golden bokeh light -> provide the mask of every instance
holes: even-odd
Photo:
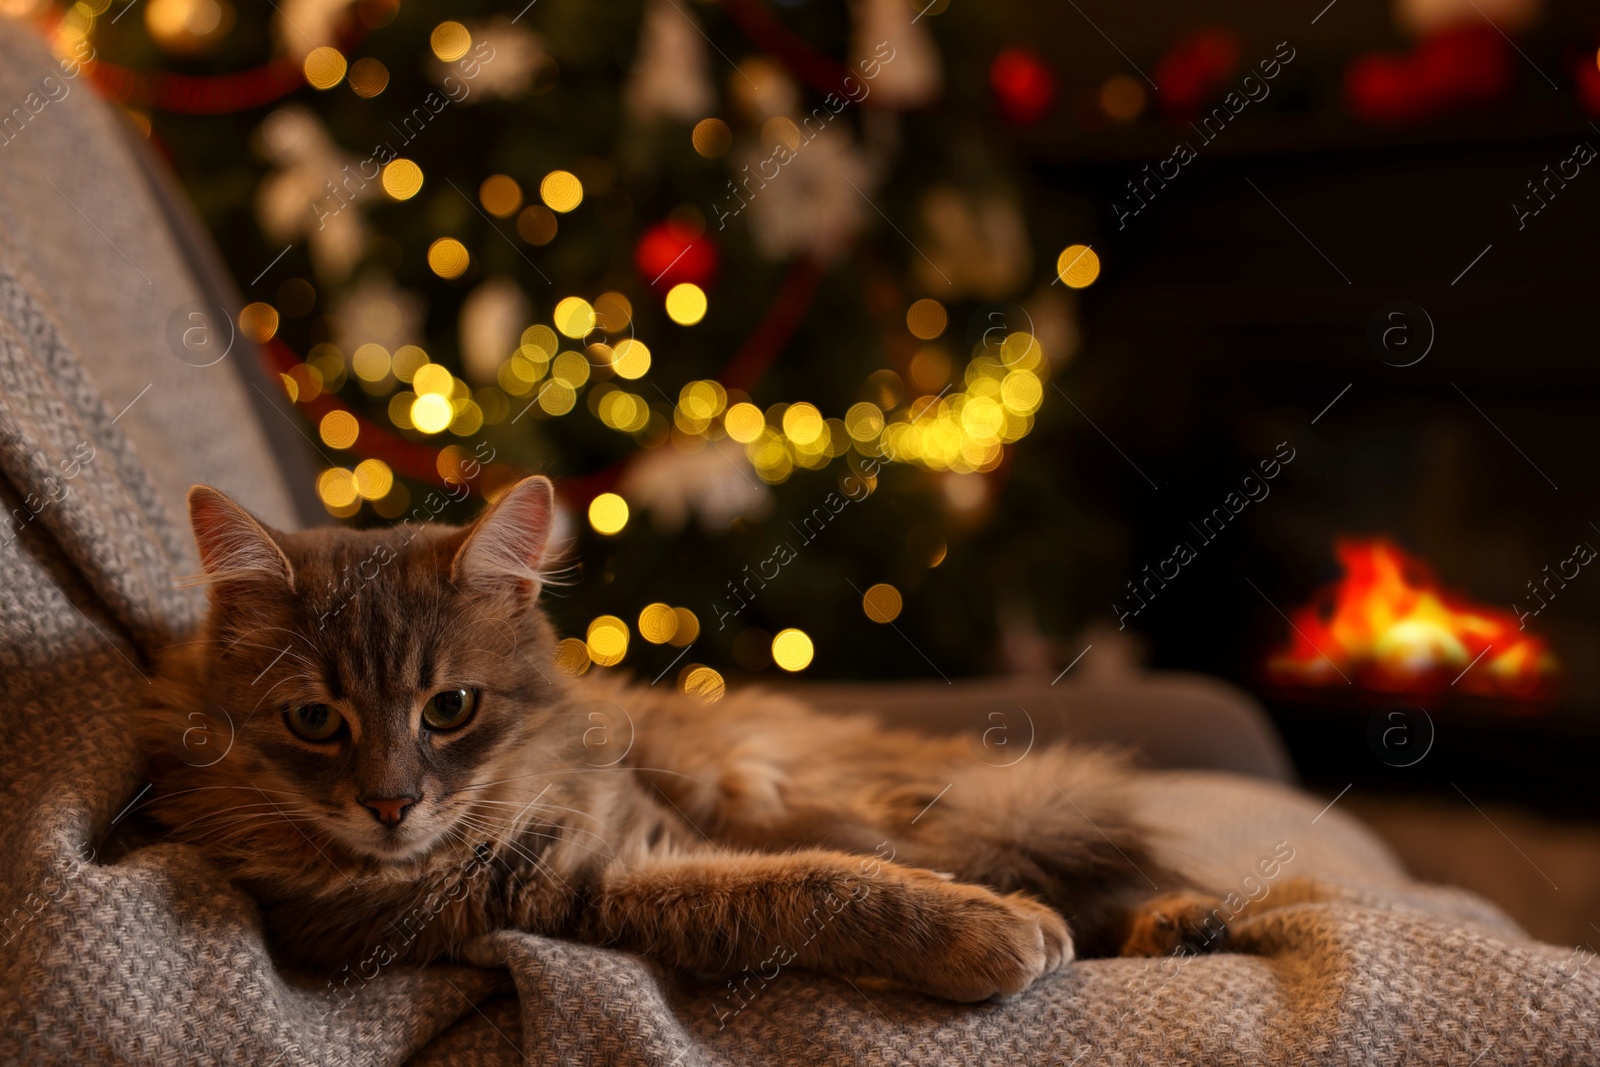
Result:
[[[382,93],[387,86],[390,76],[388,70],[381,61],[370,57],[359,60],[351,66],[348,75],[348,81],[353,91],[360,97],[370,99]]]
[[[418,372],[429,363],[428,353],[416,345],[403,345],[395,350],[392,357],[391,368],[395,376],[402,382],[411,383]]]
[[[611,354],[612,368],[620,377],[628,379],[638,379],[648,372],[651,364],[651,352],[645,344],[632,338],[627,338],[617,343]]]
[[[863,597],[863,609],[868,618],[877,623],[884,624],[890,623],[900,615],[903,605],[902,595],[894,586],[886,583],[877,583],[868,588]]]
[[[782,669],[792,672],[797,672],[807,667],[813,661],[814,647],[809,635],[794,627],[780,631],[773,639],[771,647],[773,660]]]
[[[819,410],[815,406],[805,402],[800,402],[788,406],[783,413],[782,422],[783,431],[795,444],[803,447],[815,443],[824,431],[824,421]]]
[[[619,494],[608,492],[597,495],[590,503],[588,510],[588,518],[591,525],[597,532],[606,535],[613,535],[624,529],[629,519],[629,508],[627,502]]]
[[[673,608],[677,621],[677,627],[669,643],[675,647],[686,647],[699,637],[700,627],[697,617],[687,608],[682,606]]]
[[[573,389],[583,386],[590,378],[591,368],[586,357],[578,352],[566,351],[559,354],[551,364],[550,371],[552,379]]]
[[[596,314],[593,306],[581,298],[573,296],[562,299],[557,303],[552,316],[553,323],[560,333],[570,338],[581,339],[594,330],[596,323]]]
[[[680,689],[684,694],[701,703],[709,705],[715,703],[725,695],[727,685],[721,674],[714,669],[703,665],[692,665],[683,671],[680,677]]]
[[[255,302],[244,306],[239,315],[239,324],[241,332],[249,339],[258,343],[264,343],[274,337],[279,327],[279,315],[276,309],[269,304],[261,302]]]
[[[428,265],[439,277],[449,280],[457,278],[466,271],[470,263],[470,256],[465,246],[455,238],[446,237],[435,240],[430,246],[427,255]]]
[[[569,213],[581,204],[584,193],[582,184],[578,177],[569,171],[555,170],[545,176],[540,185],[540,198],[549,209],[558,213]]]
[[[354,415],[344,409],[336,409],[327,413],[319,422],[319,435],[325,444],[334,449],[347,449],[355,445],[359,432],[359,425]]]
[[[397,158],[385,165],[382,172],[382,184],[385,191],[390,197],[398,201],[404,201],[414,196],[421,190],[423,183],[423,173],[419,165],[409,159]]]
[[[765,428],[765,419],[760,409],[750,402],[739,402],[729,408],[724,418],[724,427],[730,438],[741,443],[749,443],[758,439]]]
[[[436,434],[442,432],[448,428],[454,416],[454,410],[451,401],[446,397],[437,393],[425,393],[420,395],[412,402],[410,410],[410,421],[417,430],[429,434]]]
[[[882,433],[885,423],[883,412],[877,405],[870,402],[860,402],[848,409],[844,420],[847,434],[857,442],[867,443],[873,441]]]
[[[565,673],[574,676],[583,675],[592,663],[586,641],[575,638],[565,638],[557,644],[554,659],[557,667]]]
[[[358,494],[365,500],[376,501],[384,498],[390,493],[394,485],[393,471],[381,459],[369,458],[358,464],[353,473],[354,481]]]
[[[948,325],[948,313],[939,301],[929,298],[916,300],[909,308],[906,315],[907,328],[914,336],[922,340],[931,340],[943,335]]]
[[[364,381],[375,383],[384,381],[389,375],[391,370],[391,357],[386,349],[375,343],[367,343],[358,347],[351,357],[352,369],[358,378]]]
[[[521,336],[521,344],[525,354],[530,358],[547,362],[555,355],[559,348],[560,341],[554,330],[542,324],[535,324],[524,330]]]
[[[420,395],[437,394],[446,399],[452,396],[454,389],[454,378],[446,368],[437,364],[428,363],[418,368],[412,375],[412,384],[415,392]]]
[[[498,218],[506,218],[516,213],[521,208],[523,201],[523,193],[519,184],[512,177],[502,174],[488,176],[480,185],[479,196],[481,204],[488,213]]]
[[[329,509],[346,509],[354,505],[359,506],[359,495],[357,491],[355,479],[351,471],[343,468],[331,468],[324,471],[319,477],[317,485],[318,496]]]
[[[1098,255],[1087,245],[1075,244],[1067,247],[1059,254],[1057,262],[1057,275],[1069,287],[1079,289],[1089,286],[1098,278],[1100,271],[1100,261]]]
[[[518,217],[517,224],[518,233],[525,241],[536,246],[542,246],[553,240],[558,231],[558,222],[554,213],[541,203],[524,208]]]
[[[605,667],[614,666],[622,661],[626,654],[630,637],[627,625],[622,619],[612,615],[601,615],[591,622],[588,628],[586,641],[588,654],[595,664]]]
[[[732,145],[732,133],[727,124],[719,118],[706,118],[696,124],[692,131],[691,142],[696,152],[704,158],[718,158],[726,154]]]
[[[327,46],[322,46],[314,49],[305,57],[303,71],[308,83],[318,90],[332,89],[343,80],[346,72],[346,59],[337,49]]]
[[[707,299],[703,290],[693,283],[685,282],[673,286],[666,295],[665,306],[668,316],[677,324],[687,326],[695,325],[702,320],[707,310]]]
[[[471,45],[471,34],[461,23],[454,21],[445,21],[436,25],[430,35],[430,46],[436,57],[443,62],[452,62],[464,56]]]
[[[449,428],[450,432],[458,436],[466,437],[474,435],[482,428],[484,421],[482,409],[473,399],[460,399],[453,403],[453,413]]]
[[[551,379],[543,383],[538,394],[538,402],[540,409],[552,416],[561,416],[570,412],[576,404],[576,390],[566,383]]]
[[[609,334],[615,334],[627,329],[632,321],[632,305],[628,298],[619,292],[609,291],[600,295],[594,302],[594,310],[598,327]]]
[[[641,612],[638,621],[639,633],[645,640],[653,644],[664,644],[671,640],[676,633],[678,621],[672,606],[658,602],[647,605]]]

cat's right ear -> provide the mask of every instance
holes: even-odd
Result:
[[[493,596],[509,596],[525,607],[537,596],[541,583],[539,570],[545,554],[554,516],[554,491],[550,480],[542,476],[527,477],[505,492],[474,525],[452,562],[452,580],[466,589]]]
[[[266,528],[226,494],[207,486],[195,485],[189,490],[188,501],[191,524],[208,583],[216,590],[245,584],[266,583],[288,590],[294,589],[294,570],[277,542]]]

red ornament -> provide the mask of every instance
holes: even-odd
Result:
[[[1346,70],[1343,89],[1348,108],[1356,117],[1376,122],[1407,122],[1428,118],[1460,107],[1490,103],[1503,97],[1510,90],[1514,63],[1509,45],[1491,26],[1466,26],[1435,34],[1423,40],[1407,55],[1371,54],[1356,58]]]
[[[715,244],[701,231],[671,219],[655,223],[642,234],[635,248],[635,263],[642,277],[656,289],[664,291],[675,285],[686,282],[706,287],[716,274],[719,258]]]
[[[1156,98],[1163,112],[1172,117],[1181,119],[1193,116],[1218,95],[1218,91],[1237,65],[1240,52],[1239,38],[1232,30],[1221,28],[1205,28],[1181,38],[1163,57],[1156,66],[1155,81],[1161,88]]]
[[[1003,51],[994,58],[989,71],[990,84],[1004,118],[1017,123],[1026,124],[1037,122],[1050,110],[1055,94],[1055,78],[1036,51],[1014,47]]]

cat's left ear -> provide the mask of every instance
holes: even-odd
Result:
[[[537,596],[541,583],[539,570],[546,550],[554,514],[554,494],[551,482],[541,475],[523,479],[501,496],[475,524],[452,562],[452,580],[463,587],[493,595],[509,594],[527,604]]]

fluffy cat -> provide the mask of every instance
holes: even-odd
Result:
[[[570,678],[553,669],[554,632],[536,605],[554,504],[549,481],[524,479],[470,526],[280,532],[266,528],[220,491],[195,486],[188,499],[212,607],[197,641],[170,650],[140,729],[154,786],[148,806],[172,838],[192,843],[259,901],[273,942],[290,956],[322,966],[448,957],[476,935],[508,927],[633,950],[685,971],[726,974],[790,964],[830,975],[882,979],[954,1001],[1016,993],[1079,955],[1150,955],[1217,948],[1224,932],[1214,907],[1157,861],[1128,801],[1137,779],[1112,755],[1055,747],[1000,769],[975,758],[967,742],[881,728],[870,719],[824,716],[789,698],[744,690],[711,705],[609,676]],[[198,759],[194,734],[219,741]]]

